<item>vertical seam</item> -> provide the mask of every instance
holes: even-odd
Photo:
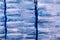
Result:
[[[34,0],[35,8],[35,22],[36,34],[36,40],[38,40],[38,15],[37,4],[37,0]]]
[[[5,28],[5,40],[6,40],[7,32],[7,28],[6,24],[7,20],[6,11],[6,0],[4,0],[4,12],[5,20],[4,24]]]

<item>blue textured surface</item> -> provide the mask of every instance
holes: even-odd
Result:
[[[37,5],[38,9],[38,40],[60,40],[60,30],[59,32],[60,28],[60,15],[59,17],[60,12],[59,14],[60,8],[60,3],[59,5],[60,1],[58,0],[38,0],[38,7]]]
[[[38,1],[34,3],[34,1],[37,1],[35,0],[0,0],[0,39],[3,40],[60,40],[60,0],[36,0]]]
[[[7,40],[35,40],[36,33],[35,29],[36,31],[35,26],[35,16],[34,13],[35,15],[34,10],[34,1],[28,0],[19,0],[21,1],[14,0],[16,1],[12,0],[8,0],[10,1],[7,0],[7,4],[6,3],[7,7],[7,14],[6,12],[7,18]],[[31,5],[31,6],[30,7],[30,5]]]

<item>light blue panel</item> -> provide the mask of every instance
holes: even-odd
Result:
[[[35,40],[36,33],[34,32],[36,32],[35,25],[35,18],[34,5],[34,1],[30,0],[18,0],[20,1],[14,0],[8,0],[6,1],[7,5],[7,12],[6,10],[7,14],[6,12],[7,16],[7,40]]]
[[[0,0],[0,40],[4,40],[5,38],[5,25],[4,27],[5,23],[4,25],[5,20],[4,11],[4,0]]]
[[[60,30],[59,32],[60,28],[60,11],[59,13],[60,9],[60,3],[59,5],[60,1],[58,0],[38,0],[38,6],[37,4],[38,10],[38,40],[60,40]]]

